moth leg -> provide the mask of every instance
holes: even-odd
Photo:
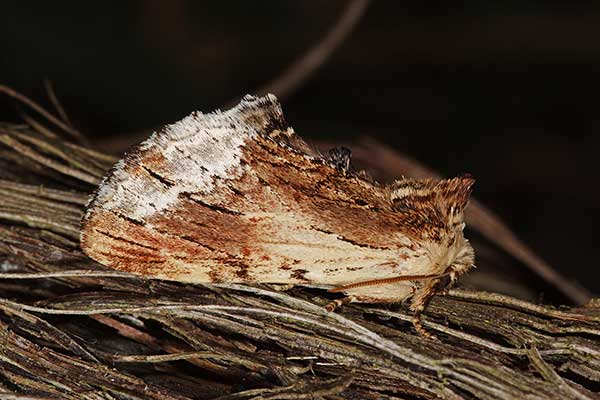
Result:
[[[448,267],[445,272],[443,277],[432,279],[426,283],[415,292],[412,299],[410,308],[414,312],[413,321],[413,325],[419,334],[428,338],[437,339],[432,334],[428,333],[422,325],[421,320],[422,314],[432,297],[438,294],[444,295],[448,293],[449,289],[455,284],[459,276],[473,268],[472,259],[467,263],[457,262]]]
[[[326,310],[330,312],[334,311],[336,308],[340,307],[345,304],[347,304],[351,302],[356,301],[356,297],[354,296],[348,296],[340,299],[336,299],[326,305],[325,306]]]
[[[396,283],[350,288],[343,290],[347,297],[333,301],[325,307],[331,311],[337,307],[350,302],[373,304],[392,303],[399,303],[409,298],[414,293],[415,284],[409,281]]]
[[[445,283],[443,278],[436,278],[438,279],[433,279],[427,282],[415,292],[411,302],[410,309],[414,312],[412,322],[414,327],[418,334],[432,340],[438,340],[435,336],[427,331],[423,326],[421,322],[422,314],[426,308],[430,300],[437,294],[443,291],[445,286],[448,286],[447,279]]]
[[[462,273],[453,267],[449,267],[447,271],[450,275],[443,281],[438,282],[439,290],[435,293],[442,295],[447,295],[456,282],[458,278]]]
[[[449,290],[454,286],[459,277],[468,271],[473,268],[473,265],[463,264],[454,264],[447,268],[446,273],[449,273],[449,279],[442,287],[438,292],[439,294],[444,295],[448,294]]]

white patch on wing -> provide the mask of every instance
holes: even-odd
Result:
[[[218,111],[207,114],[195,112],[182,120],[154,133],[137,148],[134,153],[117,163],[108,177],[103,180],[88,212],[92,211],[94,206],[117,211],[133,219],[142,220],[169,207],[176,202],[180,193],[211,193],[217,178],[236,178],[240,171],[239,167],[243,144],[256,136],[261,122],[266,121],[265,110],[276,115],[283,115],[275,96],[269,95],[262,98],[247,97],[237,106],[225,112]],[[151,176],[148,170],[155,172],[173,185],[167,186],[157,179]],[[156,159],[162,160],[158,165]]]

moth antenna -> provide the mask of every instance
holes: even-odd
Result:
[[[450,271],[446,273],[431,275],[407,275],[381,279],[372,280],[359,282],[334,288],[328,290],[328,292],[334,293],[348,290],[360,287],[388,284],[405,281],[426,280],[441,278],[450,275]]]

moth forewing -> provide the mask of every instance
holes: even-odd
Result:
[[[468,244],[462,236],[462,215],[473,181],[469,176],[442,181],[405,179],[388,186],[382,186],[351,170],[347,151],[334,151],[326,158],[310,148],[285,122],[281,108],[275,97],[270,95],[260,98],[246,96],[239,105],[225,112],[195,113],[153,134],[118,162],[104,179],[92,198],[82,222],[81,247],[90,257],[109,267],[155,278],[197,283],[238,282],[250,283],[325,284],[339,287],[359,282],[390,279],[401,276],[431,276],[430,278],[369,285],[343,290],[353,302],[399,302],[413,295],[424,303],[434,292],[435,282],[452,267],[457,255],[469,254],[454,274],[462,273],[472,265],[472,251],[465,253]],[[420,305],[413,302],[414,311],[420,312]]]

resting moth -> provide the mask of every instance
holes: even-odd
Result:
[[[347,297],[330,304],[328,309],[347,302],[377,303],[400,302],[412,297],[411,308],[415,314],[414,325],[420,333],[424,333],[419,317],[431,297],[473,266],[474,251],[463,235],[463,215],[474,180],[468,175],[447,180],[401,179],[389,185],[381,185],[351,168],[349,151],[341,147],[323,156],[306,144],[285,122],[280,105],[273,94],[262,97],[245,96],[239,105],[227,111],[205,114],[197,112],[154,133],[117,163],[103,180],[90,202],[82,223],[81,246],[85,253],[105,266],[153,278],[195,283],[215,283],[230,282],[311,285],[330,285],[331,290],[345,293]]]

